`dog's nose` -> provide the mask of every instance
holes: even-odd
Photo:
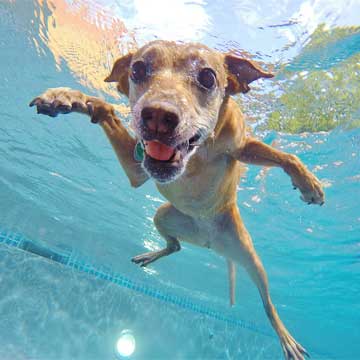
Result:
[[[179,122],[179,118],[177,114],[173,112],[159,108],[149,107],[144,107],[141,112],[141,116],[144,127],[153,132],[163,134],[172,132],[177,126]]]

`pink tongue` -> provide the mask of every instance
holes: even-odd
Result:
[[[145,150],[148,155],[157,160],[166,161],[170,159],[173,155],[175,151],[174,148],[171,147],[156,141],[148,141],[150,142],[145,142]]]

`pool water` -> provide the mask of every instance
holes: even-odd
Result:
[[[120,104],[119,110],[126,125],[129,120],[126,100],[102,80],[119,54],[156,38],[202,42],[221,51],[233,51],[251,57],[277,74],[274,80],[255,83],[252,92],[238,99],[247,115],[248,124],[263,141],[284,151],[296,154],[323,181],[327,200],[323,207],[305,205],[292,188],[289,178],[280,170],[250,166],[238,189],[240,211],[268,274],[273,301],[290,332],[310,353],[313,359],[339,359],[354,360],[360,358],[360,127],[360,1],[211,1],[134,1],[1,0],[0,8],[0,359],[117,359],[116,343],[122,331],[129,329],[137,340],[133,359],[282,359],[281,348],[264,312],[257,290],[243,270],[238,268],[236,307],[229,308],[226,262],[215,253],[183,244],[183,250],[144,269],[132,264],[130,258],[143,252],[161,248],[165,244],[151,222],[156,210],[164,201],[150,180],[138,189],[131,188],[100,128],[81,116],[72,114],[54,119],[37,115],[27,106],[31,99],[49,87],[66,86],[106,98],[110,102]]]

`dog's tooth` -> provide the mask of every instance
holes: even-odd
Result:
[[[174,156],[174,161],[180,161],[181,157],[181,152],[180,151],[176,151],[175,158]]]

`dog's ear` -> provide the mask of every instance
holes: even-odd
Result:
[[[271,73],[263,71],[257,64],[249,60],[232,55],[227,54],[224,61],[227,72],[227,81],[226,94],[233,95],[239,93],[247,93],[250,89],[249,84],[254,81],[260,78],[272,78],[274,75]]]
[[[106,82],[118,82],[117,87],[118,91],[128,96],[129,94],[129,73],[130,65],[132,58],[132,53],[130,53],[116,60],[114,64],[111,72],[109,76],[103,80]]]

